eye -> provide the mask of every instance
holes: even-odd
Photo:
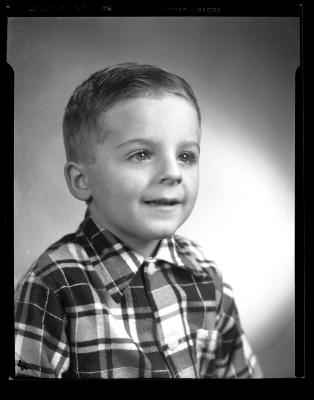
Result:
[[[192,152],[184,152],[180,154],[179,153],[178,160],[186,164],[196,164],[198,161],[198,155]]]
[[[149,160],[151,157],[151,155],[149,151],[145,150],[139,150],[131,154],[128,158],[128,160],[143,161]]]

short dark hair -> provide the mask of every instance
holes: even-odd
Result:
[[[184,79],[157,66],[134,63],[120,63],[96,72],[75,89],[66,107],[63,122],[63,132],[67,161],[83,162],[91,165],[94,161],[94,146],[98,143],[102,143],[105,137],[104,130],[100,130],[103,117],[105,113],[120,101],[144,96],[151,97],[157,97],[170,94],[185,98],[194,106],[198,116],[199,125],[201,125],[201,114],[197,100],[190,86]]]

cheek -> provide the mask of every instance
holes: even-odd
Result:
[[[134,198],[138,198],[141,194],[143,190],[147,187],[147,180],[145,174],[136,174],[129,170],[123,170],[119,169],[121,170],[116,170],[102,178],[101,187],[102,185],[102,192],[106,193],[107,199],[118,204],[129,202]]]
[[[186,176],[186,184],[187,190],[192,197],[196,197],[198,193],[199,185],[199,173],[197,169]]]

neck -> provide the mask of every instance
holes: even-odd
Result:
[[[155,240],[148,243],[142,243],[139,241],[133,240],[133,238],[130,240],[124,239],[126,238],[121,238],[126,245],[129,247],[137,253],[141,255],[145,258],[152,256],[155,250],[159,243],[159,240]]]

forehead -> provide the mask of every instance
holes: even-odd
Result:
[[[182,135],[192,134],[196,132],[199,133],[199,125],[197,112],[192,104],[185,99],[174,95],[159,97],[142,97],[125,100],[116,104],[106,113],[105,121],[106,130],[113,133],[122,135],[135,133],[140,134],[155,134],[170,133],[176,131],[180,131]]]

